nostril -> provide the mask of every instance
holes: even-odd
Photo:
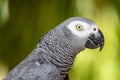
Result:
[[[89,39],[92,39],[90,35]]]
[[[96,28],[93,28],[94,31],[96,31]]]

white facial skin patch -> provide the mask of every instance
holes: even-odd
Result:
[[[67,28],[75,35],[79,37],[88,37],[90,33],[95,33],[95,35],[98,31],[98,28],[95,24],[91,25],[85,22],[79,21],[75,21],[71,22],[70,24],[68,24]],[[82,30],[77,30],[76,26],[79,25],[80,25],[81,29]]]

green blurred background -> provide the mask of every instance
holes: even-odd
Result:
[[[41,37],[47,32],[54,27],[66,19],[70,17],[77,16],[89,18],[95,21],[99,27],[102,31],[105,37],[105,44],[104,49],[100,53],[98,49],[94,50],[91,50],[87,49],[82,52],[77,56],[73,66],[69,73],[70,76],[70,80],[120,80],[120,27],[120,0],[0,0],[0,80],[14,67],[21,61],[31,52],[38,42]]]

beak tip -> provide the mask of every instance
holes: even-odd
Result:
[[[104,44],[102,44],[101,46],[100,44],[100,48],[99,52],[101,52],[104,46]]]
[[[99,45],[100,49],[99,52],[101,52],[104,46],[104,37],[101,31],[99,30],[100,37],[99,40]]]
[[[102,50],[101,46],[99,52],[103,51]]]

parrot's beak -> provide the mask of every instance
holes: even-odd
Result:
[[[92,33],[89,37],[87,41],[85,47],[86,45],[86,48],[94,49],[100,47],[100,51],[103,49],[104,45],[104,37],[101,31],[99,29],[97,34]]]

